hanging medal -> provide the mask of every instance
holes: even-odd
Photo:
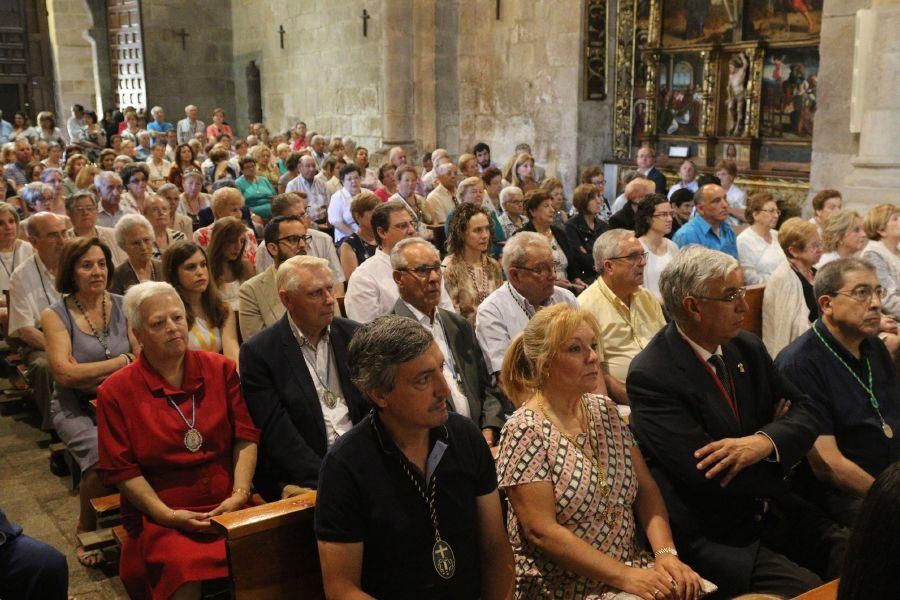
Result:
[[[432,561],[436,572],[442,579],[450,579],[455,575],[456,563],[454,552],[448,542],[441,537],[439,530],[435,504],[436,482],[436,474],[432,474],[431,479],[424,491],[421,485],[407,465],[405,460],[400,458],[401,466],[428,507],[434,531],[435,542],[432,548]]]
[[[188,429],[183,438],[183,442],[187,450],[192,453],[196,453],[201,449],[203,442],[203,438],[200,432],[195,428],[196,420],[196,410],[195,395],[192,394],[191,400],[192,402],[192,419],[189,423],[180,409],[172,399],[171,397],[167,397],[170,404],[176,410]]]

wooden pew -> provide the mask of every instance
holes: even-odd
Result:
[[[96,516],[98,527],[110,527],[119,524],[121,520],[120,509],[120,494],[116,493],[110,495],[93,498],[89,501]]]
[[[746,287],[746,299],[749,309],[745,316],[744,320],[743,329],[752,333],[760,337],[762,336],[762,314],[763,296],[765,288],[765,284],[757,284]]]
[[[213,526],[225,535],[227,556],[235,600],[272,600],[285,598],[325,599],[313,522],[316,493],[310,492],[299,496],[214,517]]]
[[[793,600],[836,600],[838,592],[839,579],[835,579],[823,585],[794,598]]]

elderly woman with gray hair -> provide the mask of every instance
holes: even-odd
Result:
[[[122,217],[116,225],[115,230],[116,245],[127,255],[127,259],[119,265],[112,278],[111,291],[118,294],[123,294],[133,285],[147,281],[160,281],[164,280],[161,263],[157,260],[152,259],[154,234],[152,225],[144,216],[137,214],[129,214]]]
[[[128,534],[122,545],[119,574],[131,598],[199,598],[204,591],[211,591],[209,582],[228,577],[224,539],[212,535],[211,517],[241,509],[249,502],[259,436],[247,411],[234,362],[219,354],[188,349],[188,322],[185,307],[177,291],[165,282],[146,282],[130,287],[123,304],[130,330],[142,348],[140,358],[107,379],[99,389],[97,412],[100,477],[106,485],[117,486],[122,496],[122,522]],[[228,588],[228,582],[216,582],[218,589]]]

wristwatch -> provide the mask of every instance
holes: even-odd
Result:
[[[679,555],[677,551],[674,547],[669,546],[658,549],[654,553],[654,557],[657,558],[664,554],[670,554],[676,557]]]

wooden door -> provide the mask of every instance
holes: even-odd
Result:
[[[131,106],[138,108],[147,108],[147,96],[145,75],[143,42],[139,0],[107,0],[107,24],[109,41],[110,69],[113,90],[119,109]]]
[[[57,112],[55,102],[52,59],[50,48],[46,4],[46,0],[0,0],[0,105],[7,121],[11,121],[13,113],[18,110],[23,110],[33,118],[38,111],[45,110]]]

